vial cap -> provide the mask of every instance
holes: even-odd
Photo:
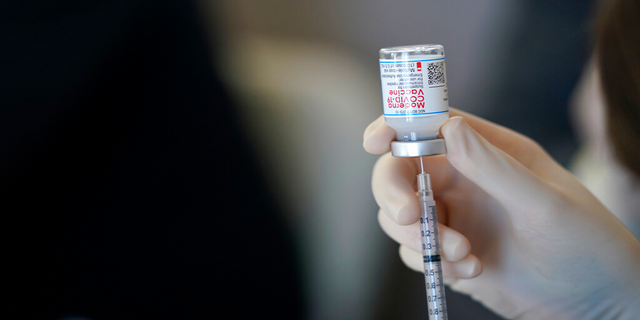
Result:
[[[393,156],[398,157],[416,157],[437,155],[446,153],[445,143],[443,139],[431,139],[433,140],[410,141],[391,141],[391,151]]]

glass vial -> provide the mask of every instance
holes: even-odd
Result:
[[[434,139],[438,137],[439,129],[448,119],[448,93],[446,81],[444,46],[426,44],[418,45],[383,48],[379,53],[384,117],[388,125],[396,131],[398,141],[414,141]]]

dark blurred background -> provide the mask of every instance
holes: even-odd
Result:
[[[311,319],[427,319],[422,277],[402,266],[397,253],[397,245],[385,237],[377,225],[376,216],[377,209],[369,188],[370,171],[377,157],[365,154],[361,147],[363,129],[381,113],[380,87],[376,52],[382,47],[437,42],[445,47],[451,106],[476,114],[532,137],[563,165],[569,165],[578,146],[568,108],[574,90],[590,54],[590,32],[594,1],[572,0],[567,1],[537,0],[518,1],[498,0],[465,1],[355,0],[293,1],[227,0],[203,2],[222,23],[212,30],[225,38],[224,57],[216,61],[225,70],[225,79],[243,105],[247,127],[267,160],[271,179],[282,190],[281,201],[287,205],[290,220],[295,226],[304,251],[305,280],[311,307]],[[450,319],[498,319],[495,315],[465,296],[448,291]]]
[[[14,238],[6,260],[12,262],[8,289],[21,304],[12,304],[18,315],[33,310],[40,320],[59,314],[73,315],[104,314],[96,319],[128,318],[105,306],[137,307],[139,317],[186,317],[219,313],[225,306],[237,315],[265,310],[291,310],[290,315],[306,314],[308,319],[427,319],[423,277],[401,264],[395,243],[385,236],[377,224],[377,208],[370,189],[371,171],[377,157],[365,153],[361,145],[364,128],[381,114],[378,50],[383,47],[436,42],[445,46],[450,105],[486,118],[532,137],[563,165],[569,165],[578,146],[569,115],[569,102],[589,56],[592,1],[510,0],[447,1],[383,0],[238,0],[67,2],[7,2],[0,5],[0,91],[2,142],[1,190],[7,216],[19,222],[6,224],[23,236]],[[448,291],[450,319],[498,319],[495,315],[465,296]],[[240,305],[221,303],[210,296],[229,298]],[[257,187],[249,201],[245,194],[254,181]],[[81,306],[71,314],[65,306]],[[302,296],[286,296],[302,290]]]

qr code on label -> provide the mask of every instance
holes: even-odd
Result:
[[[429,63],[427,67],[428,75],[428,85],[432,85],[445,84],[444,65],[444,61],[440,61],[440,62]]]

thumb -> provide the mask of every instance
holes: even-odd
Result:
[[[447,159],[455,169],[502,204],[508,212],[521,211],[532,212],[554,194],[545,182],[516,160],[490,143],[483,137],[469,126],[462,117],[453,117],[440,128],[445,141],[447,152]]]

